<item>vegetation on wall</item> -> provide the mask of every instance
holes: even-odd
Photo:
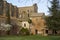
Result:
[[[30,23],[31,25],[32,21],[31,19],[30,19],[28,19],[28,23]]]

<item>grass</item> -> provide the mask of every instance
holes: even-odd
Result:
[[[36,35],[33,35],[29,36],[10,36],[0,37],[0,40],[60,40],[60,36],[44,36]]]

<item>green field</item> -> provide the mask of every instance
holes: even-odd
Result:
[[[45,36],[47,37],[38,35],[34,35],[32,36],[10,36],[0,37],[0,40],[60,40],[60,36]]]

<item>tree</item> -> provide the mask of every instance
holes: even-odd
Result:
[[[56,35],[56,31],[60,29],[60,14],[58,8],[59,10],[59,1],[57,0],[52,0],[51,3],[52,4],[50,8],[49,9],[50,15],[52,15],[46,18],[48,28],[52,30],[54,35],[55,33]]]

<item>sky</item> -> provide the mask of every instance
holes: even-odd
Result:
[[[45,13],[45,15],[48,15],[49,14],[48,10],[49,12],[48,7],[49,7],[51,6],[50,2],[47,0],[5,0],[10,3],[11,3],[16,6],[18,7],[22,7],[31,6],[35,3],[37,3],[38,9],[38,13]]]

